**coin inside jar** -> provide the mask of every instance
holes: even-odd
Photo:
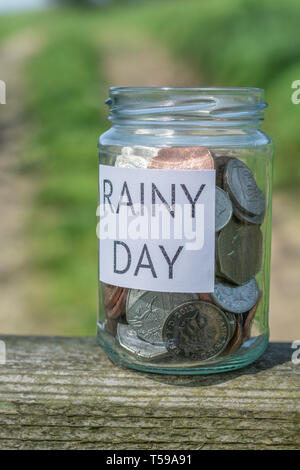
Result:
[[[237,322],[237,318],[235,314],[225,311],[227,312],[224,312],[228,318],[231,330],[230,335],[230,339],[232,338],[236,330]]]
[[[264,211],[262,214],[261,214],[254,216],[250,216],[242,211],[237,207],[233,205],[233,212],[236,218],[245,223],[260,225],[263,222],[265,215]]]
[[[116,159],[115,166],[121,168],[147,168],[148,164],[149,163],[147,159],[141,156],[133,155],[123,156],[125,155],[118,155]]]
[[[163,337],[166,347],[173,355],[198,360],[205,360],[210,359],[220,354],[225,348],[228,343],[231,336],[231,328],[228,317],[217,307],[211,303],[195,300],[181,305],[171,312],[165,322],[163,329]]]
[[[105,284],[103,286],[103,301],[105,306],[109,309],[113,307],[116,303],[122,291],[121,287]]]
[[[214,159],[211,151],[204,147],[167,147],[159,150],[158,155],[152,159],[148,167],[148,168],[157,169],[196,169],[209,170],[215,168]]]
[[[247,283],[251,279],[259,272],[262,262],[262,233],[257,225],[246,225],[232,219],[220,233],[217,239],[217,244],[218,268],[222,276],[235,284],[240,285]]]
[[[218,232],[226,226],[229,222],[232,216],[233,210],[231,201],[227,193],[220,188],[216,186],[215,199],[215,231]]]
[[[198,296],[200,300],[208,302],[212,302],[211,294],[207,293],[198,293]]]
[[[234,157],[220,155],[215,158],[216,176],[216,185],[222,189],[224,189],[224,175],[226,166],[229,161],[230,160],[234,158]]]
[[[120,323],[118,323],[117,330],[117,337],[119,342],[122,347],[138,357],[143,359],[150,360],[160,359],[166,356],[168,353],[167,349],[163,346],[157,346],[140,339],[137,334],[135,330],[128,325]]]
[[[226,349],[225,353],[227,354],[231,354],[238,350],[242,344],[243,342],[243,331],[242,320],[241,315],[237,317],[236,325],[236,329],[232,338],[231,338],[227,348]]]
[[[222,282],[216,282],[214,291],[211,295],[212,300],[221,308],[227,311],[237,314],[243,313],[250,310],[256,303],[259,296],[259,290],[256,279],[254,278],[241,286],[235,286],[231,284]]]
[[[126,306],[126,311],[129,311],[131,308],[140,297],[148,291],[137,289],[129,289],[127,297]]]
[[[128,323],[137,333],[140,338],[154,344],[163,344],[162,331],[166,319],[172,310],[179,305],[197,298],[196,294],[157,292],[147,291],[141,294],[133,289],[130,289],[128,295],[126,314],[126,318]]]
[[[262,292],[260,292],[259,295],[258,299],[256,303],[251,309],[248,314],[245,320],[243,327],[243,341],[247,341],[250,337],[251,326],[255,316],[258,306],[262,296]]]
[[[147,168],[149,162],[153,157],[157,155],[158,149],[154,147],[135,146],[133,147],[123,147],[120,155],[118,155],[116,159],[115,166],[121,168]]]
[[[117,301],[111,308],[107,309],[107,317],[113,319],[117,319],[121,317],[125,312],[126,299],[127,295],[127,289],[122,288],[122,290],[119,297]]]
[[[266,203],[264,194],[257,185],[254,176],[252,172],[245,163],[234,158],[227,163],[224,176],[226,188],[231,198],[240,210],[251,216],[257,216],[263,214],[266,208]]]

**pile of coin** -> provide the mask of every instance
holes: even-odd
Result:
[[[122,347],[142,360],[177,359],[203,361],[225,354],[233,354],[250,336],[250,329],[262,294],[255,278],[262,266],[263,241],[260,226],[264,219],[266,208],[265,196],[258,186],[251,170],[242,160],[225,155],[217,156],[209,149],[202,147],[176,147],[158,148],[137,146],[124,148],[116,160],[115,166],[131,168],[178,169],[216,169],[216,192],[215,237],[216,245],[215,288],[213,293],[173,293],[144,291],[103,285],[104,304],[107,310],[107,321],[114,321],[116,325],[112,329]]]

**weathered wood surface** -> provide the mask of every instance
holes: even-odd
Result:
[[[236,372],[202,377],[181,377],[146,375],[114,366],[104,355],[93,338],[16,337],[4,337],[8,353],[6,365],[0,365],[0,449],[144,449],[148,450],[173,449],[185,450],[194,449],[295,449],[300,447],[299,428],[299,389],[300,369],[290,362],[292,350],[289,343],[272,343],[262,359],[249,367]]]

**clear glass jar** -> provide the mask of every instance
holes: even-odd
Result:
[[[199,212],[190,212],[191,225],[203,235],[202,246],[189,253],[186,239],[177,241],[183,249],[174,251],[174,242],[159,240],[151,233],[144,238],[136,236],[129,242],[115,233],[107,235],[100,233],[105,224],[101,216],[98,226],[100,269],[98,339],[100,345],[114,363],[143,371],[170,374],[206,374],[228,371],[242,367],[256,360],[266,349],[269,333],[268,320],[269,300],[273,143],[260,128],[265,106],[263,90],[255,88],[187,88],[115,87],[110,89],[109,107],[112,127],[99,138],[100,177],[100,204],[105,205],[98,213],[107,217],[108,211],[118,218],[125,205],[126,218],[134,217],[134,205],[143,203],[150,211],[150,202],[164,206],[174,223],[172,209],[178,202],[179,211],[185,193],[187,205],[192,203]],[[168,217],[165,213],[161,220],[164,226]],[[154,224],[148,211],[148,224]],[[117,201],[121,202],[121,210],[117,215],[118,210]],[[184,218],[183,226],[187,227],[189,221]],[[195,197],[199,182],[203,184]],[[152,186],[152,200],[150,193],[150,182]]]

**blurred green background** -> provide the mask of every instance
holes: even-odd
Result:
[[[299,197],[300,165],[298,153],[300,146],[299,116],[300,107],[291,102],[292,82],[300,78],[300,0],[176,0],[120,1],[92,2],[78,1],[55,2],[55,7],[44,10],[0,15],[0,63],[7,68],[0,68],[0,79],[4,79],[9,67],[21,60],[19,82],[13,86],[23,86],[17,101],[17,113],[11,115],[22,121],[22,130],[5,134],[7,126],[13,129],[14,123],[5,121],[10,102],[0,108],[2,122],[0,152],[18,138],[20,146],[12,151],[17,154],[17,164],[14,170],[18,178],[27,178],[33,188],[30,197],[22,209],[26,214],[22,238],[26,251],[23,282],[26,287],[18,306],[8,302],[2,306],[0,331],[12,333],[46,333],[91,335],[95,333],[97,302],[97,240],[95,236],[97,195],[97,138],[109,125],[104,104],[110,85],[127,85],[118,74],[118,49],[126,48],[143,55],[144,63],[157,60],[153,50],[163,51],[178,72],[179,85],[250,86],[265,88],[268,107],[264,129],[274,139],[276,148],[275,187],[280,199],[279,208],[287,217],[290,209],[291,218],[285,223],[295,238],[284,240],[293,251],[291,258],[298,260]],[[19,283],[13,271],[9,279],[13,286],[9,295],[18,297]],[[27,45],[26,40],[33,50],[25,58],[13,48]],[[5,270],[0,275],[3,296],[8,281]],[[187,69],[191,72],[192,82],[187,78],[179,79],[186,76]],[[140,77],[142,65],[137,60],[136,66]],[[8,98],[10,91],[10,81],[6,77]],[[162,71],[157,63],[157,76]]]

